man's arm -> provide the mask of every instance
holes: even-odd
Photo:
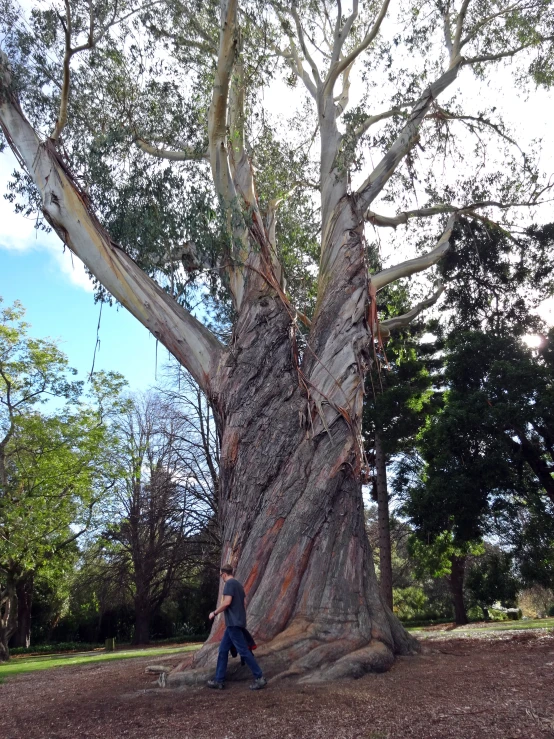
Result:
[[[212,620],[218,615],[227,609],[231,604],[233,597],[229,595],[225,595],[222,602],[221,606],[209,614],[209,619]]]

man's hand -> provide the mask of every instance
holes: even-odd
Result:
[[[232,596],[227,595],[223,597],[222,605],[214,611],[209,614],[209,619],[212,620],[220,613],[221,613],[229,607],[232,601]]]

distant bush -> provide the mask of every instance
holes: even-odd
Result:
[[[467,609],[467,615],[470,622],[480,621],[485,620],[483,609],[478,605],[473,605]]]
[[[505,611],[492,608],[489,608],[488,611],[489,616],[489,620],[494,621],[503,621],[508,620],[508,616]]]
[[[549,607],[548,612],[548,616],[553,617],[554,617],[554,604],[553,604]]]

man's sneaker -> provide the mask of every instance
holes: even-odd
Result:
[[[267,682],[266,678],[262,676],[262,677],[255,679],[252,684],[249,685],[250,690],[259,690],[264,688],[267,684]]]
[[[217,681],[214,679],[207,681],[206,685],[210,688],[218,690],[223,690],[225,686],[224,687],[224,683]]]

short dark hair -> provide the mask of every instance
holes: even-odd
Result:
[[[232,576],[234,572],[233,567],[229,564],[225,564],[220,568],[220,572],[223,573],[227,574]]]

